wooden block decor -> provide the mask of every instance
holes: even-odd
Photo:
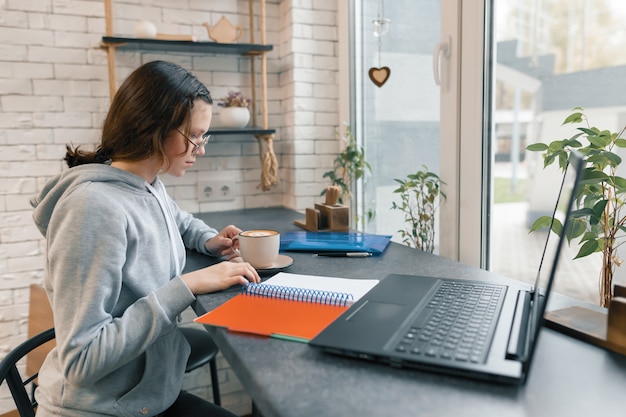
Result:
[[[304,222],[300,220],[296,220],[294,224],[309,231],[348,231],[349,227],[350,211],[348,206],[340,205],[328,205],[319,203],[315,203],[315,208],[306,208],[306,217]]]
[[[608,312],[607,333],[607,340],[611,343],[623,347],[626,351],[626,286],[622,286],[617,284],[614,287],[614,296],[610,304]]]
[[[326,229],[332,231],[349,231],[349,207],[342,205],[329,205],[317,203],[315,205],[315,209],[319,210],[320,214],[320,222],[319,229]]]
[[[305,222],[297,220],[293,223],[296,225],[310,231],[348,231],[350,222],[350,211],[348,206],[338,204],[339,195],[341,189],[337,186],[328,186],[325,195],[325,204],[315,203],[314,208],[307,208]]]
[[[310,208],[306,208],[306,223],[310,228],[314,230],[318,230],[319,228],[320,214],[319,210]]]
[[[339,200],[340,188],[341,187],[335,186],[330,186],[326,188],[325,200],[325,204],[328,205],[337,205]]]
[[[626,287],[616,284],[614,291],[614,296],[607,311],[597,311],[578,306],[547,312],[545,318],[547,326],[579,339],[621,354],[626,356]]]
[[[626,285],[616,284],[614,284],[614,297],[617,297],[626,298]]]

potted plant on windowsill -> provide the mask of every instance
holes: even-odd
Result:
[[[359,146],[349,125],[345,124],[345,134],[337,133],[343,141],[343,149],[333,161],[333,169],[324,173],[322,178],[327,178],[331,180],[331,185],[339,188],[339,193],[338,200],[339,204],[346,204],[353,208],[353,196],[352,192],[354,185],[359,179],[364,178],[367,173],[371,171],[371,166],[365,159],[365,153],[363,147]],[[374,215],[373,211],[369,209],[365,211],[365,217],[368,221],[372,219]],[[355,214],[354,219],[357,223],[362,220]],[[321,193],[323,197],[329,189],[324,189]]]
[[[530,151],[543,152],[544,168],[558,161],[560,169],[564,171],[569,159],[570,150],[575,150],[581,153],[585,162],[583,181],[577,192],[576,200],[577,210],[572,213],[571,227],[563,232],[569,241],[579,238],[580,249],[574,259],[581,258],[597,252],[602,252],[602,261],[599,286],[600,304],[607,308],[613,295],[612,285],[615,268],[620,266],[622,262],[617,253],[618,249],[624,242],[626,227],[626,214],[623,209],[626,202],[626,179],[617,175],[617,170],[623,159],[615,151],[619,148],[626,148],[626,139],[622,138],[626,127],[617,132],[591,127],[583,109],[577,106],[562,124],[577,124],[584,123],[586,126],[576,128],[578,132],[569,139],[555,140],[548,144],[542,143],[531,144],[526,148]],[[559,235],[562,230],[562,223],[556,218],[553,223],[551,216],[542,216],[533,223],[530,232],[552,226],[551,230]]]
[[[401,203],[392,202],[392,209],[399,210],[404,214],[404,219],[407,227],[398,231],[405,244],[410,247],[414,247],[426,252],[433,253],[435,238],[435,214],[439,206],[440,200],[447,197],[441,190],[441,185],[445,184],[436,173],[428,171],[427,167],[423,164],[423,170],[418,171],[414,174],[409,174],[405,179],[393,179],[401,186],[392,192],[400,195]]]
[[[222,107],[220,114],[220,121],[224,127],[237,128],[242,128],[246,126],[250,119],[250,113],[249,108],[251,104],[251,99],[245,96],[241,92],[235,91],[229,91],[228,95],[219,99],[218,102],[218,106]]]

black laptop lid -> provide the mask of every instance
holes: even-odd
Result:
[[[559,239],[553,239],[551,247],[550,236],[551,232],[549,231],[533,290],[529,329],[530,333],[530,347],[528,356],[524,361],[526,368],[530,365],[542,324],[548,299],[551,292],[564,242],[566,238],[563,233],[570,225],[570,219],[576,197],[576,190],[582,178],[584,163],[581,154],[571,151],[556,201],[553,216],[560,219],[563,226]],[[546,264],[550,268],[543,272],[542,267],[545,260],[552,260]]]

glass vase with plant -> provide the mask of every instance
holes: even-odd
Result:
[[[622,138],[626,127],[617,132],[591,127],[583,109],[577,106],[562,124],[579,124],[584,122],[585,126],[576,128],[577,132],[569,139],[555,140],[548,144],[542,143],[533,143],[526,148],[530,151],[543,152],[544,168],[558,161],[560,169],[564,171],[569,159],[570,150],[575,150],[582,154],[585,164],[582,183],[577,192],[576,198],[577,210],[572,213],[571,227],[563,232],[569,241],[579,238],[580,248],[574,259],[585,257],[597,252],[602,252],[602,260],[599,289],[601,306],[608,307],[613,294],[612,282],[615,270],[622,262],[617,253],[618,248],[624,243],[626,228],[626,214],[623,210],[626,203],[626,179],[616,174],[623,159],[616,153],[617,148],[626,148],[626,139]],[[547,228],[552,224],[551,230],[559,235],[562,231],[562,222],[555,218],[553,223],[551,216],[543,216],[534,221],[530,231]]]

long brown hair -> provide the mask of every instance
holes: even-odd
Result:
[[[95,152],[81,150],[67,145],[65,159],[69,167],[90,163],[104,163],[108,161],[140,161],[157,154],[162,163],[166,161],[163,145],[167,134],[174,129],[190,123],[190,114],[194,101],[199,98],[209,104],[213,103],[210,92],[197,78],[188,71],[174,63],[162,61],[153,61],[140,66],[127,77],[115,95],[104,123],[101,142]]]

